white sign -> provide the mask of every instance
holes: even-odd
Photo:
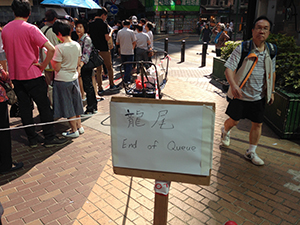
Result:
[[[112,101],[110,105],[112,150],[113,166],[118,167],[156,171],[208,176],[212,165],[212,156],[214,127],[215,113],[213,109],[212,104],[206,105],[200,103],[192,105],[186,104],[182,105],[178,104],[161,104],[162,100],[155,100],[160,102],[160,104],[121,102],[116,102]]]

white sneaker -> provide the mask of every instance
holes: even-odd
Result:
[[[221,129],[221,141],[223,146],[228,147],[230,144],[230,132],[229,130],[226,134],[224,127],[224,125]]]
[[[255,165],[261,166],[259,165],[264,165],[264,161],[260,158],[258,156],[255,152],[250,152],[249,154],[246,150],[246,153],[244,155],[245,158],[250,161]]]
[[[78,128],[79,134],[83,134],[84,133],[84,129],[85,128],[81,127],[79,129]]]
[[[74,138],[79,137],[79,131],[78,130],[72,133],[70,131],[66,132],[63,132],[62,135],[66,137]]]

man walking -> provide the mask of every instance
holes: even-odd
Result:
[[[136,45],[136,37],[134,33],[130,28],[130,21],[126,19],[123,23],[123,27],[119,32],[118,30],[117,36],[116,45],[120,45],[120,50],[121,58],[122,62],[134,61],[134,49]],[[125,68],[125,72],[123,80],[125,84],[131,81],[131,76],[132,64],[125,64],[124,66]]]
[[[230,146],[230,129],[238,124],[240,119],[248,118],[252,123],[252,125],[249,136],[249,147],[244,156],[247,160],[249,160],[256,165],[264,165],[264,161],[256,154],[257,145],[261,135],[263,116],[266,102],[271,105],[274,101],[275,71],[276,57],[276,46],[266,42],[273,24],[266,16],[261,16],[254,21],[252,32],[253,40],[245,42],[234,50],[230,57],[225,64],[226,69],[225,74],[230,86],[228,93],[228,97],[231,99],[227,108],[226,113],[230,118],[225,121],[224,125],[221,129],[221,141],[224,146]]]
[[[37,27],[26,22],[27,21],[31,12],[31,7],[28,0],[13,0],[12,5],[12,9],[16,18],[3,28],[2,35],[4,49],[6,53],[9,70],[9,75],[14,85],[14,89],[18,98],[21,117],[23,125],[34,124],[31,105],[31,97],[37,105],[40,114],[41,122],[45,123],[53,121],[53,114],[50,107],[50,103],[47,94],[47,86],[44,75],[42,77],[42,72],[49,63],[54,54],[55,48]],[[43,125],[43,133],[45,138],[44,145],[46,147],[58,146],[66,143],[67,139],[59,139],[54,135],[53,124]],[[25,128],[26,133],[31,147],[36,147],[38,143],[42,141],[40,136],[36,132],[34,126]],[[47,48],[47,55],[44,61],[40,63],[38,61],[39,49],[43,47]]]
[[[89,33],[95,48],[100,51],[99,55],[103,58],[106,69],[107,67],[109,79],[109,84],[111,89],[116,88],[114,84],[114,78],[112,65],[111,56],[108,46],[108,42],[112,35],[112,30],[111,32],[108,26],[105,22],[107,18],[108,10],[107,12],[106,8],[102,7],[100,10],[99,8],[95,17],[95,20],[90,23],[89,26]],[[102,83],[102,66],[98,66],[96,75],[98,86],[98,95],[102,94],[103,90]]]

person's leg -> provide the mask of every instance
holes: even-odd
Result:
[[[125,82],[129,82],[131,78],[131,76],[132,64],[125,64],[124,67],[124,76],[123,81]],[[133,61],[134,59],[134,55],[121,55],[122,62],[124,62]]]
[[[97,101],[96,97],[95,92],[92,81],[92,70],[88,70],[83,66],[81,70],[81,76],[82,78],[84,91],[86,92],[87,102],[87,110],[88,112],[92,112],[95,110],[97,110]]]
[[[99,52],[100,56],[104,59],[104,63],[108,71],[109,81],[110,88],[111,87],[115,86],[114,85],[114,79],[113,70],[112,66],[111,59],[110,51],[101,51],[103,52]]]
[[[33,124],[34,123],[31,105],[31,99],[28,92],[26,87],[28,82],[31,82],[29,81],[25,81],[13,80],[14,88],[14,90],[18,98],[18,102],[22,124],[25,125]],[[38,135],[35,130],[34,126],[30,127],[28,127],[24,129],[26,133],[29,143],[36,142],[37,137]]]
[[[221,141],[223,146],[228,147],[230,144],[230,130],[240,122],[232,119],[233,118],[229,118],[224,122],[224,126],[221,129]]]
[[[77,130],[81,128],[82,128],[81,120],[81,116],[79,115],[78,115],[75,117],[79,119],[77,121],[76,119],[76,124]]]
[[[72,133],[76,132],[79,127],[77,129],[77,120],[71,120],[73,121],[69,121],[69,123],[71,127],[71,133]],[[74,116],[69,118],[67,119],[74,119],[78,117],[76,116]]]
[[[248,160],[250,160],[253,164],[258,165],[264,165],[264,161],[256,154],[256,150],[259,139],[260,139],[262,127],[262,123],[260,123],[252,122],[251,131],[250,129],[249,138],[249,148],[244,155],[244,157]]]
[[[78,76],[78,81],[80,89],[81,97],[83,99],[85,99],[84,91],[85,92],[83,85],[82,74],[80,74],[79,78]]]
[[[101,92],[103,91],[102,82],[102,66],[98,66],[100,67],[97,67],[96,74],[96,79],[98,86],[98,91]],[[99,54],[100,56],[100,51]]]
[[[12,152],[11,143],[11,137],[9,129],[8,131],[0,131],[1,148],[0,153],[0,172],[8,171],[12,167],[12,163],[11,150]],[[9,128],[9,120],[7,107],[7,103],[5,102],[0,102],[0,118],[1,116],[0,123],[0,129],[3,128]],[[1,218],[1,213],[0,216]]]
[[[26,88],[27,88],[29,94],[37,105],[39,111],[40,117],[42,123],[51,122],[53,121],[53,113],[50,107],[50,102],[47,96],[47,85],[44,77],[41,77],[34,79],[29,82]],[[54,133],[54,129],[52,124],[48,124],[50,125],[44,125],[42,126],[43,130],[43,134],[46,140],[51,140],[55,137]]]
[[[252,122],[251,131],[250,129],[249,137],[249,141],[250,145],[256,145],[256,147],[258,143],[261,136],[262,127],[262,123],[258,123]]]

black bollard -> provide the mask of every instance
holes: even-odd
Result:
[[[181,62],[184,62],[185,60],[185,40],[182,40],[181,47]]]
[[[164,52],[165,51],[166,52],[165,55],[165,57],[168,53],[168,38],[165,38]]]
[[[206,63],[206,61],[207,47],[208,47],[207,42],[205,42],[203,43],[202,54],[202,65],[200,66],[205,67]]]

